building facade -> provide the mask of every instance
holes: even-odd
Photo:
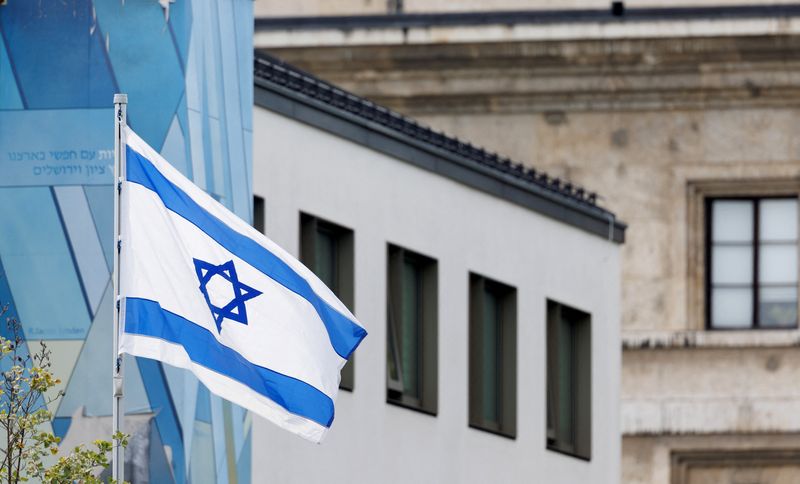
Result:
[[[554,7],[544,2],[503,2],[507,11],[452,14],[436,3],[415,7],[407,1],[407,14],[330,18],[302,17],[257,19],[256,45],[328,80],[443,130],[600,192],[604,203],[630,225],[622,256],[622,482],[667,484],[716,482],[773,484],[800,481],[800,434],[798,377],[797,284],[797,210],[800,151],[797,141],[798,91],[796,53],[800,8],[791,4],[721,6],[714,2],[696,2],[683,8],[659,9],[657,2],[638,2],[616,11],[588,2],[573,2],[584,10],[518,11],[524,8]],[[350,4],[339,13],[352,16],[359,7]],[[283,15],[310,15],[307,10]]]
[[[594,194],[423,127],[410,120],[270,58],[257,59],[254,122],[254,194],[263,198],[263,217],[256,220],[275,242],[301,258],[349,305],[369,333],[344,372],[334,425],[322,446],[313,446],[258,418],[253,422],[253,460],[269,472],[254,472],[254,482],[473,483],[530,482],[545,474],[549,483],[618,483],[620,470],[619,411],[619,256],[626,226],[597,204]]]
[[[113,264],[113,94],[128,93],[129,125],[171,163],[246,220],[251,214],[252,2],[248,0],[205,1],[97,0],[0,1],[0,306],[9,305],[9,315],[19,318],[28,347],[34,350],[42,340],[52,351],[52,368],[66,394],[48,408],[56,415],[51,427],[65,449],[111,435],[112,307],[111,269]],[[129,358],[125,364],[125,430],[132,435],[126,455],[126,480],[133,483],[250,482],[249,421],[244,411],[213,396],[190,374],[152,360]]]

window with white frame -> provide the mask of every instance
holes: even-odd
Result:
[[[798,286],[798,197],[773,197],[706,198],[706,314],[707,326],[713,329],[792,328],[797,326]]]

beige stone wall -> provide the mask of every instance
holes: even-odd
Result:
[[[622,482],[626,484],[796,484],[800,479],[800,436],[759,433],[737,435],[714,434],[704,435],[678,435],[630,437],[623,439]]]
[[[556,175],[565,177],[601,194],[601,202],[629,224],[623,255],[623,327],[626,332],[703,329],[703,323],[696,314],[689,314],[689,253],[688,184],[711,180],[752,180],[782,178],[800,179],[800,109],[750,108],[740,109],[613,112],[609,113],[585,112],[469,115],[420,115],[421,119],[433,126]]]
[[[800,386],[792,383],[800,373],[800,353],[797,346],[777,347],[693,347],[628,351],[623,352],[622,428],[626,435],[644,435],[656,433],[682,434],[719,433],[800,432]]]

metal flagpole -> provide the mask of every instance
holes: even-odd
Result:
[[[121,431],[124,414],[123,401],[123,376],[122,357],[119,353],[120,321],[120,260],[121,240],[120,217],[120,199],[125,162],[124,139],[123,131],[127,121],[127,94],[114,94],[115,131],[114,204],[114,242],[115,246],[114,255],[114,263],[112,280],[114,293],[113,368],[113,389],[112,430],[114,434]],[[119,484],[124,483],[124,448],[116,442],[112,451],[112,478]]]

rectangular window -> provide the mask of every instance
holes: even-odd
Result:
[[[265,203],[264,198],[254,194],[253,201],[253,227],[262,233],[265,233]]]
[[[354,308],[354,252],[353,231],[343,227],[307,214],[301,214],[301,226],[300,251],[301,261],[318,276],[352,312]],[[352,391],[354,387],[354,355],[352,355],[341,371],[340,388]]]
[[[709,327],[715,329],[773,328],[797,327],[798,247],[798,198],[719,198],[707,200],[706,212],[707,234],[707,319]]]
[[[388,251],[387,336],[387,401],[433,414],[437,412],[437,265],[435,260],[390,244]]]
[[[546,442],[547,448],[586,459],[591,458],[591,318],[589,314],[552,301],[547,301],[547,433]]]
[[[513,438],[516,434],[516,290],[511,287],[471,273],[470,277],[469,366],[469,424],[473,427],[501,434]]]

